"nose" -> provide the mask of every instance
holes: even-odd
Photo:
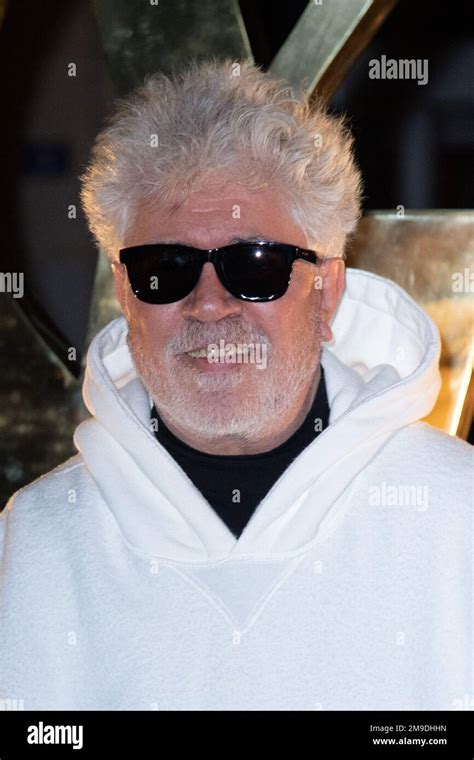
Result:
[[[214,265],[210,262],[206,262],[203,266],[200,277],[196,286],[183,302],[182,313],[185,318],[194,319],[204,322],[211,321],[216,321],[225,317],[239,315],[242,309],[242,302],[227,291],[218,278]]]

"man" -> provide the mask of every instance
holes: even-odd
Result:
[[[170,79],[156,74],[120,105],[94,146],[91,163],[83,177],[82,199],[91,229],[110,259],[123,316],[107,325],[90,344],[83,396],[91,415],[73,435],[78,454],[12,496],[2,516],[2,595],[1,698],[22,699],[25,709],[200,709],[289,710],[456,709],[472,698],[472,449],[420,421],[433,408],[439,389],[439,335],[431,319],[395,283],[363,271],[350,270],[344,280],[344,246],[359,217],[360,177],[351,154],[351,139],[343,123],[250,64],[210,61],[192,64]]]

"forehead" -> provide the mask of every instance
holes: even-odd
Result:
[[[171,211],[157,205],[144,205],[139,208],[133,225],[126,240],[126,245],[138,245],[153,242],[175,242],[205,248],[217,247],[242,240],[254,240],[261,239],[292,243],[304,247],[307,243],[306,237],[290,215],[288,205],[280,192],[274,188],[252,191],[238,184],[229,181],[217,188],[212,186],[192,191],[178,209]]]

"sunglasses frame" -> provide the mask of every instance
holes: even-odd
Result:
[[[208,262],[213,263],[217,275],[224,288],[232,295],[240,300],[255,302],[267,302],[276,300],[285,294],[291,281],[292,265],[296,260],[301,259],[311,264],[318,265],[322,259],[316,251],[295,246],[290,244],[273,241],[257,240],[259,241],[243,241],[211,249],[203,249],[176,243],[152,243],[124,248],[119,250],[119,261],[126,269],[130,285],[135,297],[144,302],[154,305],[164,305],[182,300],[194,290],[200,278],[204,264]],[[193,288],[180,299],[173,301],[161,303],[154,303],[143,299],[133,287],[129,268],[141,253],[146,253],[157,247],[161,248],[166,247],[177,249],[192,256],[194,261],[199,265],[199,275]],[[246,246],[262,247],[266,250],[278,249],[284,257],[289,268],[289,276],[285,288],[282,292],[269,297],[254,297],[235,292],[230,289],[225,272],[224,256],[232,249],[241,249]]]

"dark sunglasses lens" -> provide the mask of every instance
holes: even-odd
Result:
[[[144,247],[150,250],[137,251],[126,265],[132,289],[136,296],[142,301],[152,304],[163,304],[178,301],[187,296],[193,289],[197,283],[199,275],[199,265],[188,253],[176,248],[160,248],[152,245]]]
[[[228,290],[235,296],[247,300],[273,300],[283,295],[287,288],[291,269],[291,265],[285,252],[276,246],[271,248],[252,244],[244,244],[228,249],[224,255],[223,264],[223,273]]]

